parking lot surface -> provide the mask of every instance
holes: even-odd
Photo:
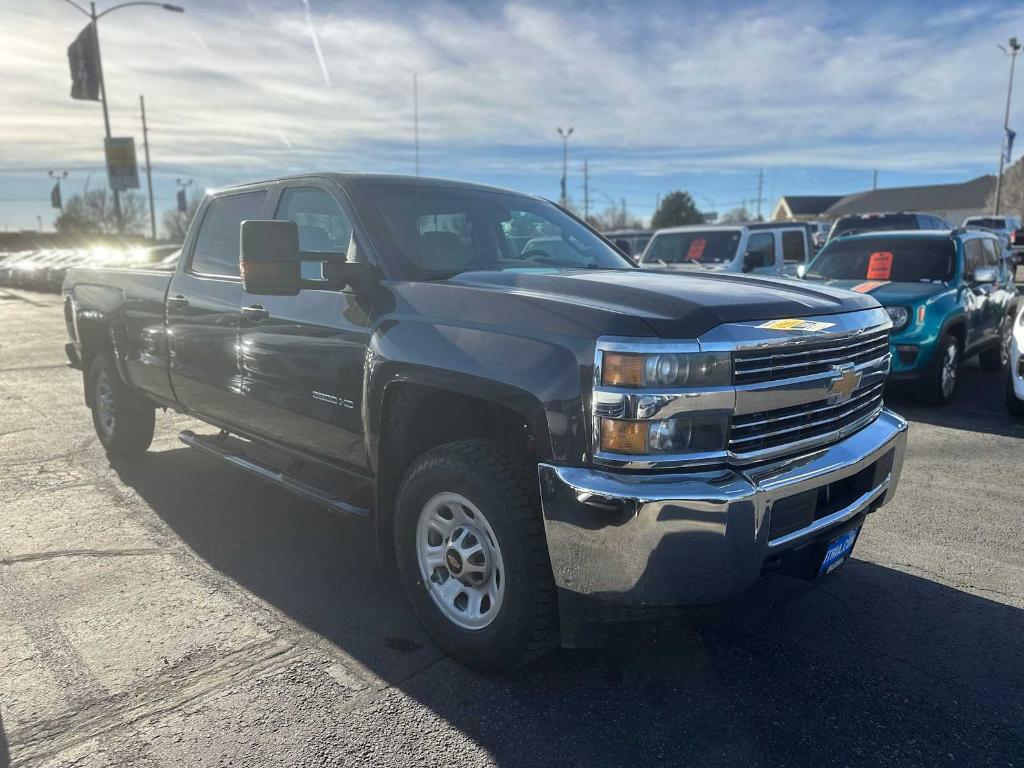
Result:
[[[181,415],[158,415],[157,439],[144,459],[112,465],[95,438],[77,372],[65,367],[59,297],[0,288],[0,766],[410,765],[973,766],[1024,766],[1024,423],[1011,421],[1003,407],[1003,380],[968,363],[954,404],[934,410],[895,395],[889,405],[913,421],[897,500],[869,518],[851,562],[815,585],[778,576],[728,604],[689,609],[673,620],[621,627],[607,648],[554,652],[528,667],[500,677],[475,674],[444,658],[416,626],[394,575],[376,565],[368,529],[265,485],[177,442],[178,430],[213,431]]]

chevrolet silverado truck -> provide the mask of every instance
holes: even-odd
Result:
[[[576,217],[541,198],[474,185],[426,179],[325,173],[250,184],[211,193],[198,210],[174,272],[84,269],[71,271],[64,285],[69,360],[80,369],[98,437],[111,457],[122,461],[149,448],[157,407],[185,413],[214,427],[209,435],[181,432],[183,443],[369,526],[385,566],[395,568],[418,617],[441,648],[470,667],[495,670],[523,664],[558,643],[577,648],[598,642],[611,622],[729,598],[773,572],[813,578],[826,574],[848,557],[866,517],[893,498],[900,475],[908,426],[882,404],[889,363],[890,316],[869,296],[799,281],[699,272],[669,275],[642,270]],[[553,238],[564,245],[553,252],[535,244]]]

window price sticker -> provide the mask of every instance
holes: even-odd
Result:
[[[874,252],[870,254],[866,277],[870,281],[890,281],[893,261],[893,256],[892,252],[882,251],[884,252]]]

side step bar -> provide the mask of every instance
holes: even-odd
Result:
[[[237,450],[223,436],[205,436],[197,435],[190,430],[185,430],[178,434],[182,443],[217,457],[262,479],[279,486],[299,496],[325,507],[334,512],[365,518],[369,516],[369,510],[349,503],[332,495],[327,491],[285,473],[274,467],[247,457]]]

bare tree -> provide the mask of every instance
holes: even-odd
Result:
[[[101,235],[118,234],[118,225],[114,207],[113,196],[105,189],[95,189],[79,195],[74,195],[67,200],[61,213],[54,222],[57,232],[73,234],[96,234]],[[121,196],[120,201],[125,234],[140,234],[144,232],[148,221],[147,207],[142,196],[136,193],[128,193]]]
[[[633,214],[624,206],[609,206],[601,213],[589,216],[588,222],[600,231],[605,231],[623,229],[643,229],[643,223],[641,219]]]
[[[164,235],[167,239],[176,242],[183,242],[191,222],[202,200],[202,194],[194,191],[187,201],[186,212],[181,212],[176,208],[168,209],[163,212],[161,221]]]
[[[753,218],[752,214],[744,207],[738,207],[728,211],[723,215],[719,221],[719,223],[738,223],[751,221]]]
[[[1001,205],[1001,213],[1021,216],[1024,215],[1024,158],[1021,158],[1004,171],[1002,188]],[[993,212],[995,208],[995,193],[993,188],[986,202],[986,209]]]

